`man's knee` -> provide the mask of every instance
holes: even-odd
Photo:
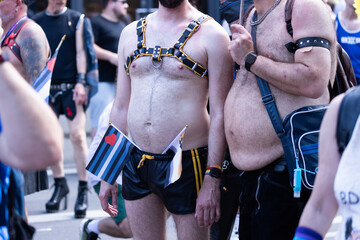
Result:
[[[132,233],[131,231],[129,222],[127,216],[126,218],[121,221],[121,222],[117,224],[118,228],[118,232],[121,232],[123,237],[126,238],[130,238],[132,237]]]
[[[79,128],[77,128],[70,131],[70,139],[73,144],[81,144],[85,142],[86,140],[86,136],[85,129]]]

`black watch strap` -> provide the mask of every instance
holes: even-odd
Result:
[[[253,53],[255,52],[251,52],[247,54],[245,58],[245,67],[247,71],[250,71],[251,66],[254,64],[257,58],[257,54]]]
[[[210,175],[212,177],[217,178],[221,178],[222,172],[222,168],[220,166],[216,165],[212,165],[212,166],[207,168],[205,174],[206,175]]]

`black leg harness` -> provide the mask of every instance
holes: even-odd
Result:
[[[189,38],[199,29],[201,24],[207,20],[212,19],[210,16],[204,15],[198,19],[191,21],[184,31],[182,35],[172,47],[163,47],[159,46],[151,47],[146,47],[145,44],[146,18],[140,19],[137,24],[137,33],[138,37],[137,48],[127,59],[125,66],[125,70],[128,75],[131,63],[141,56],[151,56],[153,63],[158,63],[162,61],[162,57],[174,57],[184,64],[183,65],[196,74],[201,77],[208,78],[208,72],[207,68],[190,58],[182,49],[186,43]]]

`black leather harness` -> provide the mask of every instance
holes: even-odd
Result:
[[[30,19],[26,17],[25,17],[16,23],[16,24],[6,35],[6,36],[3,41],[2,40],[1,47],[3,47],[8,46],[13,53],[20,62],[23,63],[23,61],[21,55],[20,47],[16,42],[15,40],[21,30],[24,26]]]
[[[149,47],[145,46],[146,18],[140,19],[137,24],[137,33],[138,37],[137,48],[127,59],[125,66],[125,70],[129,75],[129,69],[131,64],[138,58],[142,56],[151,56],[154,63],[162,61],[162,57],[174,57],[184,64],[183,65],[196,74],[201,77],[208,78],[208,72],[207,68],[190,58],[182,49],[186,43],[189,38],[199,29],[201,24],[207,20],[212,19],[210,16],[204,15],[198,19],[191,21],[184,31],[182,35],[172,47],[160,47],[162,46]]]

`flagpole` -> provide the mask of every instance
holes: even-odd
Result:
[[[243,19],[244,7],[244,0],[240,0],[240,5],[239,20],[239,24],[242,25],[243,25],[243,21],[242,23]]]
[[[55,51],[58,51],[60,48],[62,44],[66,37],[66,35],[63,35],[63,36]]]

